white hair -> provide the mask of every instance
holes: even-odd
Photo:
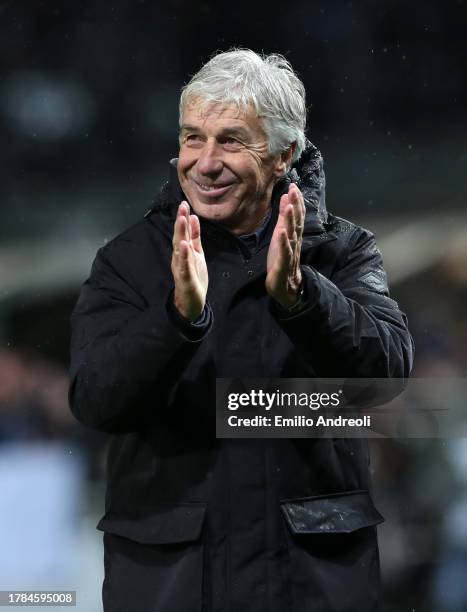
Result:
[[[236,105],[240,112],[244,112],[252,105],[258,117],[262,119],[264,129],[268,138],[269,153],[276,155],[286,150],[295,142],[295,148],[291,162],[296,161],[301,155],[305,147],[306,106],[304,86],[284,56],[278,54],[260,55],[249,49],[232,49],[214,55],[191,79],[182,89],[179,108],[180,127],[182,123],[183,112],[189,100],[198,97],[202,99],[203,104],[215,103]]]

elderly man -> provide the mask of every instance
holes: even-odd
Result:
[[[73,327],[70,402],[73,413],[83,424],[113,434],[109,449],[106,512],[98,526],[104,532],[105,570],[103,597],[105,612],[283,612],[287,610],[322,612],[363,612],[377,609],[379,568],[375,526],[382,520],[369,495],[368,454],[364,439],[222,440],[215,437],[215,377],[407,377],[411,369],[412,345],[404,316],[388,295],[385,272],[371,233],[325,211],[323,162],[318,150],[305,139],[306,108],[304,87],[283,56],[260,56],[249,50],[234,50],[214,56],[183,89],[180,104],[180,153],[171,163],[171,175],[146,217],[100,249],[71,318]],[[331,532],[322,529],[329,517]]]

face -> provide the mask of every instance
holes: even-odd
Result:
[[[272,156],[268,151],[267,138],[261,122],[252,108],[241,114],[234,105],[204,104],[198,97],[187,103],[182,118],[178,167],[178,177],[183,191],[196,214],[221,224],[237,235],[248,233],[258,228],[268,209],[274,185],[277,179],[285,173],[291,154]]]

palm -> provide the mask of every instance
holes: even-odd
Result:
[[[300,256],[305,208],[302,194],[296,185],[291,184],[287,193],[281,196],[278,220],[272,236],[267,258],[266,291],[281,305],[288,307],[296,302],[302,280],[300,266]]]
[[[268,289],[274,290],[277,284],[280,271],[279,269],[280,265],[281,243],[280,234],[284,225],[279,219],[272,236],[267,257],[267,270],[266,285]]]
[[[208,284],[208,269],[203,251],[198,251],[192,240],[188,241],[192,251],[194,264],[193,266],[195,273],[193,280],[194,287],[196,288],[196,292],[200,299],[204,301],[207,292]]]
[[[205,304],[208,285],[208,272],[201,242],[200,226],[198,216],[190,214],[189,205],[183,201],[178,210],[174,229],[172,262],[171,266],[175,284],[175,291],[174,298],[176,306],[183,316],[194,321],[202,312]]]

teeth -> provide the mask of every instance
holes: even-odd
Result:
[[[200,185],[203,190],[210,191],[215,189],[219,189],[217,188],[219,187],[213,186]]]

